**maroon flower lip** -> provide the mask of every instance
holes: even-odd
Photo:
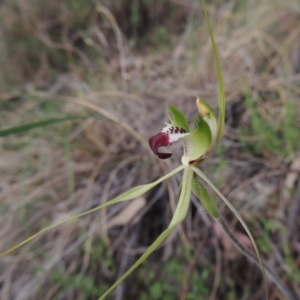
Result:
[[[160,132],[149,139],[149,143],[150,147],[154,154],[158,156],[161,159],[166,159],[172,156],[172,153],[163,153],[158,151],[159,147],[164,147],[172,145],[178,138],[177,139],[171,138],[172,134],[178,134],[185,133],[187,132],[183,129],[178,127],[167,127]]]
[[[162,153],[158,151],[159,146],[160,147],[163,147],[171,145],[169,137],[166,133],[160,132],[159,133],[155,135],[149,139],[149,145],[154,154],[158,156],[161,159],[166,159],[172,156],[172,154],[170,153]]]

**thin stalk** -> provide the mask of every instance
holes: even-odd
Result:
[[[225,232],[237,249],[243,254],[251,261],[259,267],[260,267],[260,264],[257,258],[256,254],[255,254],[250,250],[243,245],[235,236],[231,230],[227,223],[222,216],[220,218],[216,219],[222,227]],[[262,262],[263,265],[266,272],[269,277],[286,298],[283,299],[290,300],[297,300],[297,299],[281,279],[271,267]]]

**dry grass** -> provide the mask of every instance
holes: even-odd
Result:
[[[0,5],[0,52],[1,68],[0,73],[1,129],[38,120],[69,115],[79,115],[85,118],[0,139],[0,250],[4,251],[45,226],[94,207],[133,186],[150,182],[178,164],[181,148],[174,149],[175,155],[166,163],[158,162],[147,148],[147,138],[158,131],[166,121],[165,112],[168,103],[176,103],[191,120],[196,111],[194,95],[199,95],[216,107],[217,85],[211,49],[200,5],[191,0],[161,1],[149,8],[145,1],[135,1],[142,5],[137,23],[129,20],[135,16],[133,10],[127,10],[129,1],[104,1],[98,6],[91,1],[2,1]],[[203,166],[208,176],[214,180],[243,216],[258,240],[266,261],[275,268],[284,280],[300,295],[299,270],[300,258],[299,215],[300,195],[289,191],[299,189],[299,147],[287,147],[280,131],[277,136],[280,154],[274,154],[268,145],[259,153],[250,150],[256,142],[266,138],[259,132],[245,135],[241,128],[249,129],[253,120],[245,106],[245,98],[249,97],[264,121],[280,129],[290,102],[299,110],[300,29],[299,20],[300,7],[296,0],[250,1],[214,1],[209,7],[223,67],[228,105],[226,135],[218,152]],[[0,300],[55,299],[96,299],[136,258],[168,224],[174,207],[174,187],[179,186],[176,179],[148,193],[146,204],[131,216],[131,221],[120,226],[107,226],[122,211],[131,214],[122,203],[107,210],[106,217],[100,212],[59,227],[0,260]],[[159,268],[175,258],[189,277],[208,269],[208,278],[198,277],[209,288],[199,296],[188,279],[171,284],[176,300],[190,291],[190,299],[263,299],[263,286],[259,270],[236,253],[220,229],[211,221],[195,201],[179,236],[175,234],[150,258],[149,271],[153,271],[158,281],[169,282]],[[151,289],[146,270],[142,268],[116,290],[115,299],[156,299]],[[237,235],[247,245],[248,241],[240,227],[232,220]],[[273,288],[270,299],[280,299],[279,293]],[[295,126],[300,129],[299,113],[295,115]],[[155,16],[165,21],[157,23]],[[224,214],[231,217],[223,207]]]

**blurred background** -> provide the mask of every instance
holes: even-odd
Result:
[[[192,0],[51,0],[1,0],[0,5],[0,224],[0,251],[5,250],[47,226],[99,205],[133,186],[149,183],[180,164],[181,145],[173,148],[174,156],[167,161],[161,162],[149,151],[147,139],[164,127],[168,103],[175,103],[191,121],[196,113],[195,96],[201,96],[217,109],[217,83],[211,46],[200,1]],[[300,74],[300,2],[296,0],[257,1],[253,0],[208,0],[208,8],[222,64],[227,100],[225,135],[215,153],[201,168],[232,203],[244,218],[255,238],[264,259],[300,297],[300,189],[299,114]],[[123,274],[168,225],[174,211],[176,190],[180,179],[180,174],[132,202],[119,204],[60,226],[0,259],[0,300],[71,299],[96,300],[119,276]],[[196,199],[192,198],[190,210],[182,226],[107,299],[176,300],[208,299],[212,300],[265,299],[261,271],[236,250],[218,225],[203,210]],[[248,248],[251,244],[242,227],[226,207],[214,196],[237,238]],[[285,299],[270,282],[270,299]]]

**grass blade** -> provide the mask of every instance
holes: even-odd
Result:
[[[54,124],[71,120],[82,119],[87,117],[79,116],[67,116],[69,117],[57,118],[53,118],[45,120],[29,123],[18,126],[13,127],[11,128],[0,130],[0,137],[3,137],[8,136],[14,134],[22,133],[36,128],[48,126]]]

